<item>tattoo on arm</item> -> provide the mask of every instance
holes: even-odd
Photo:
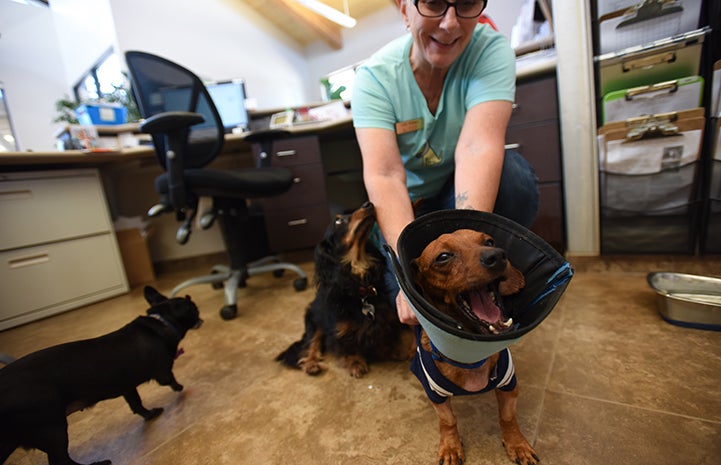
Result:
[[[468,194],[467,192],[463,192],[461,193],[457,193],[455,197],[455,208],[458,209],[473,209],[473,208],[468,202]]]

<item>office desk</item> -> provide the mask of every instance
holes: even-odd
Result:
[[[280,216],[286,215],[286,228],[280,228],[274,234],[279,252],[314,246],[318,231],[322,234],[332,215],[353,208],[362,202],[365,194],[362,188],[360,153],[355,140],[351,116],[338,120],[293,126],[285,129],[289,135],[284,144],[299,140],[310,141],[317,145],[316,162],[291,163],[293,157],[285,157],[286,164],[296,174],[297,182],[290,194],[269,203],[268,207],[275,222],[271,227],[275,231],[277,222],[283,221]],[[155,177],[162,172],[150,145],[111,152],[88,152],[77,150],[63,151],[0,153],[0,173],[11,172],[92,168],[100,173],[111,218],[144,216],[157,199],[153,186]],[[224,251],[222,241],[215,228],[207,231],[195,230],[196,239],[181,247],[175,242],[175,232],[178,226],[170,214],[152,219],[154,233],[149,242],[153,262],[162,262]],[[227,134],[222,152],[210,166],[221,169],[246,168],[256,166],[259,160],[257,146],[245,139],[254,133]],[[286,229],[288,220],[297,226],[293,230],[314,230],[308,235],[292,234]],[[303,216],[309,212],[302,208],[311,204],[317,207],[310,218]],[[313,187],[315,201],[308,196],[307,187]],[[306,238],[302,241],[295,239],[302,236]]]
[[[294,183],[289,191],[281,195],[257,200],[263,208],[270,246],[273,251],[280,252],[313,248],[321,239],[331,219],[337,214],[352,211],[367,199],[362,180],[362,163],[359,148],[357,144],[351,118],[347,117],[341,120],[292,126],[279,131],[267,131],[251,132],[245,135],[244,139],[251,142],[254,164],[286,168],[293,173]]]

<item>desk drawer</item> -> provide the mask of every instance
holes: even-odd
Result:
[[[270,166],[279,167],[288,167],[299,164],[317,163],[321,163],[321,159],[319,142],[317,136],[305,136],[274,140],[272,143]],[[259,148],[257,144],[252,148],[257,158]]]
[[[555,76],[537,80],[527,81],[518,84],[516,90],[516,96],[514,108],[509,122],[509,126],[520,125],[550,119],[558,119],[558,107],[557,98],[556,81]]]
[[[547,123],[517,128],[509,128],[506,136],[507,146],[514,148],[532,164],[540,182],[557,181],[562,180],[561,162],[558,125],[557,120]]]
[[[0,216],[3,220],[3,226],[0,230],[0,250],[4,250],[94,234],[112,230],[107,213],[104,194],[98,176],[94,173],[80,174],[76,173],[66,176],[59,175],[47,176],[41,179],[33,178],[26,172],[27,179],[16,179],[10,174],[2,176],[0,183]]]
[[[266,228],[271,250],[277,252],[307,248],[313,248],[321,239],[330,222],[330,215],[327,204],[322,204],[296,209],[288,209],[265,212]]]
[[[97,235],[38,246],[0,252],[0,293],[3,297],[3,304],[0,308],[0,330],[126,292],[127,288],[124,272],[118,254],[114,239],[111,233]]]
[[[283,194],[261,199],[262,204],[266,210],[286,209],[303,205],[311,205],[321,203],[326,203],[326,198],[325,177],[322,163],[289,166],[289,170],[293,173],[294,183],[290,190]]]

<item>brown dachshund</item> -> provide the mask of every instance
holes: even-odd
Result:
[[[504,315],[501,297],[519,292],[526,285],[523,275],[509,263],[504,250],[496,247],[493,238],[487,234],[471,230],[463,229],[439,237],[428,245],[413,263],[416,282],[427,301],[440,311],[452,317],[467,330],[485,334],[500,334],[513,328],[512,319]],[[465,459],[456,419],[450,404],[450,396],[472,394],[495,390],[498,403],[502,438],[507,454],[512,461],[522,465],[537,464],[539,460],[534,450],[520,431],[516,416],[518,389],[509,350],[505,349],[477,363],[465,364],[451,360],[439,353],[423,330],[417,327],[418,349],[411,368],[424,387],[439,417],[440,427],[439,464],[460,465]]]

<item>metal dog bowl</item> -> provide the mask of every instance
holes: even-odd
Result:
[[[423,328],[433,343],[444,356],[461,363],[474,363],[513,344],[543,321],[555,306],[572,278],[573,270],[565,258],[538,236],[515,222],[495,214],[470,210],[442,210],[424,215],[407,225],[399,237],[397,246],[398,258],[388,245],[385,251],[390,257],[400,287]],[[514,326],[510,331],[496,335],[483,335],[467,331],[452,318],[439,311],[422,297],[414,282],[411,261],[419,256],[428,244],[442,234],[452,232],[459,229],[470,229],[487,233],[493,237],[498,247],[505,249],[508,259],[525,277],[526,285],[521,292],[504,298],[504,308],[513,318]]]
[[[721,331],[721,279],[717,278],[688,274],[668,272],[652,272],[647,275],[647,280],[650,286],[656,291],[658,310],[661,316],[670,323],[688,327]]]

